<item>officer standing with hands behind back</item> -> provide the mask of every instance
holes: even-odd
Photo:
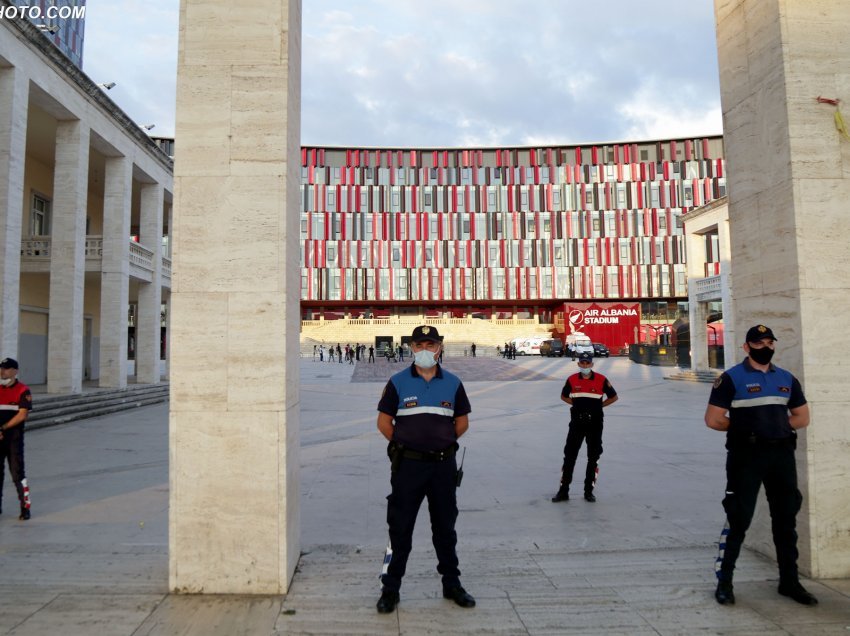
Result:
[[[818,600],[802,586],[798,578],[796,516],[802,504],[802,495],[798,489],[795,457],[796,431],[810,424],[809,408],[800,383],[791,373],[772,364],[776,338],[771,329],[763,325],[756,325],[748,330],[743,348],[747,355],[744,361],[726,371],[715,381],[705,414],[705,423],[709,428],[727,433],[726,490],[723,502],[729,530],[717,573],[718,581],[715,597],[719,604],[735,604],[732,580],[735,564],[753,516],[760,487],[763,482],[769,506],[780,579],[777,592],[805,605],[816,605]]]
[[[388,451],[391,461],[391,493],[388,497],[387,519],[390,540],[381,577],[382,593],[377,605],[378,613],[391,613],[400,601],[399,591],[412,545],[412,536],[417,515],[423,499],[427,497],[432,529],[432,538],[438,561],[437,571],[442,575],[443,596],[464,608],[475,607],[475,600],[460,584],[456,551],[457,535],[454,527],[458,514],[456,491],[459,481],[456,459],[457,439],[468,430],[471,407],[461,380],[453,374],[442,369],[437,362],[443,343],[436,328],[427,325],[414,328],[411,345],[414,361],[411,366],[393,375],[385,387],[378,405],[377,428],[389,442]]]
[[[17,379],[19,365],[17,361],[11,358],[4,358],[0,363],[0,512],[2,512],[2,497],[5,478],[5,463],[8,462],[10,474],[16,488],[20,505],[19,519],[25,521],[31,518],[31,507],[29,489],[25,473],[24,456],[24,425],[32,406],[31,390]]]
[[[583,441],[586,443],[588,460],[584,484],[584,499],[589,502],[596,502],[594,491],[598,469],[598,461],[602,453],[603,408],[617,401],[618,396],[610,382],[604,375],[593,371],[593,356],[588,352],[582,352],[578,357],[579,373],[569,376],[562,390],[561,399],[571,406],[569,430],[564,449],[564,457],[560,487],[552,501],[557,502],[569,500],[569,488],[578,454]]]

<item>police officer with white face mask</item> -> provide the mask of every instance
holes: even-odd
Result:
[[[399,592],[411,548],[415,521],[422,502],[427,496],[432,528],[432,538],[438,560],[437,570],[442,576],[443,597],[465,608],[475,607],[475,599],[460,585],[456,542],[455,522],[458,515],[456,489],[459,483],[456,459],[457,441],[469,428],[468,414],[472,411],[463,384],[457,376],[441,368],[438,362],[443,342],[435,327],[419,326],[413,330],[411,348],[414,360],[413,365],[393,375],[387,384],[378,405],[377,428],[389,441],[388,454],[391,460],[391,493],[388,497],[387,519],[390,539],[381,577],[382,593],[377,605],[378,613],[392,613],[400,599]]]
[[[570,405],[571,418],[565,446],[561,480],[559,490],[551,501],[558,502],[569,500],[569,487],[572,480],[573,471],[582,442],[586,441],[588,460],[584,484],[584,499],[589,502],[595,502],[596,498],[593,492],[598,472],[598,461],[602,453],[603,408],[617,401],[618,396],[610,382],[604,375],[593,371],[593,356],[587,352],[583,352],[578,357],[579,372],[569,376],[561,392],[561,400]]]

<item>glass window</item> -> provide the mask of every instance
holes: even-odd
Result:
[[[45,236],[50,234],[50,206],[51,202],[48,199],[37,194],[33,194],[33,198],[31,214],[30,233],[33,236]]]
[[[400,249],[398,248],[393,248],[392,253],[392,259],[395,263],[400,261]]]
[[[433,205],[432,204],[432,193],[428,191],[427,190],[424,194],[424,205],[429,206]]]

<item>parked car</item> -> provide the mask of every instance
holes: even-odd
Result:
[[[599,343],[593,343],[594,353],[594,357],[609,357],[610,353],[609,349],[605,344]]]
[[[563,342],[559,339],[549,339],[542,342],[540,346],[540,356],[554,357],[556,356],[561,357],[564,355],[564,347]]]

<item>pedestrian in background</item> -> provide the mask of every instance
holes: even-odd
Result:
[[[763,482],[769,507],[779,572],[778,593],[805,605],[816,605],[818,600],[802,586],[799,580],[796,517],[802,503],[802,495],[798,489],[795,455],[797,431],[810,424],[809,408],[800,383],[790,372],[772,364],[776,339],[771,329],[763,325],[756,325],[748,330],[743,348],[747,355],[745,359],[719,376],[713,385],[705,415],[706,426],[727,433],[726,489],[723,504],[727,517],[728,533],[717,573],[718,581],[715,597],[719,604],[734,604],[733,573],[745,536],[753,516],[760,488]]]
[[[11,358],[4,358],[0,363],[0,514],[2,510],[2,497],[5,478],[5,466],[7,462],[10,474],[16,489],[20,506],[19,520],[29,520],[31,516],[31,502],[28,484],[25,473],[24,450],[24,442],[25,422],[32,407],[31,389],[17,379],[19,367],[18,362]]]
[[[584,483],[584,499],[589,502],[595,502],[594,489],[598,473],[598,461],[602,453],[603,409],[617,401],[618,397],[609,380],[603,375],[593,371],[593,356],[586,352],[579,354],[579,372],[569,376],[561,392],[561,400],[570,405],[571,418],[565,446],[560,487],[552,501],[557,502],[569,500],[569,488],[578,454],[583,442],[587,444],[587,465]]]

